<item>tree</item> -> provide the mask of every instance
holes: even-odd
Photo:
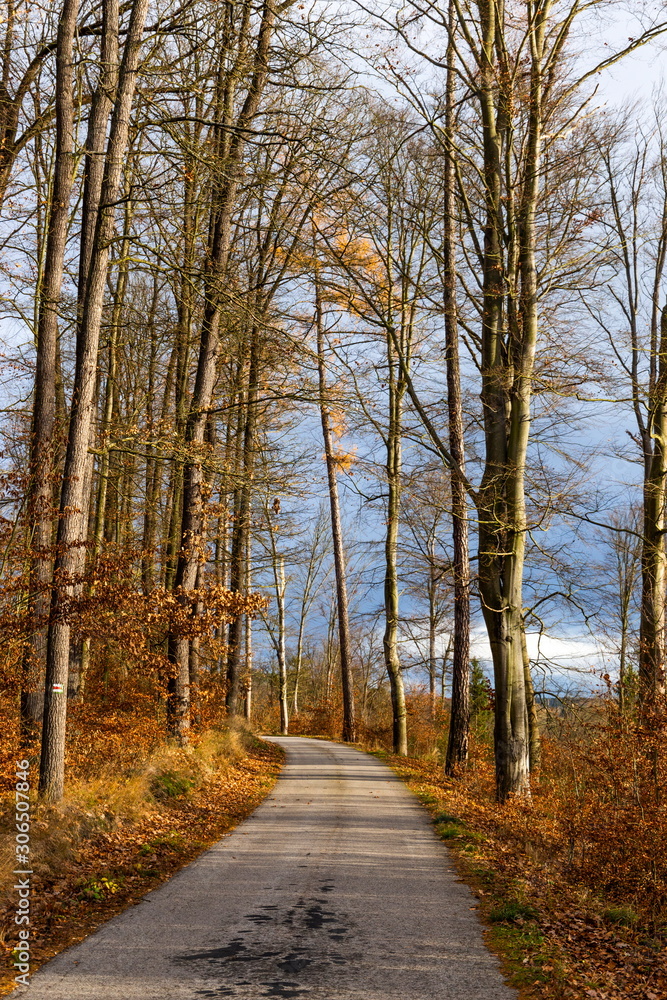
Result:
[[[21,701],[21,720],[24,738],[30,735],[34,726],[42,720],[44,700],[44,675],[46,663],[46,629],[43,623],[47,621],[50,601],[49,585],[52,571],[52,477],[54,469],[54,446],[56,411],[56,367],[59,311],[62,287],[66,242],[69,229],[70,203],[75,172],[74,135],[74,37],[79,10],[79,0],[66,0],[60,13],[56,54],[56,144],[52,202],[49,216],[44,270],[40,291],[28,498],[28,522],[31,528],[33,553],[29,584],[32,615],[35,623],[33,633],[24,650]]]
[[[642,464],[641,589],[639,649],[639,693],[644,709],[664,704],[667,687],[666,674],[665,597],[667,558],[665,547],[665,505],[667,501],[667,307],[664,303],[664,273],[667,256],[667,152],[661,131],[657,131],[657,162],[651,166],[651,140],[638,139],[632,152],[624,142],[616,155],[612,143],[600,148],[600,156],[606,177],[609,205],[603,228],[612,236],[613,258],[616,281],[609,286],[614,301],[620,308],[624,330],[614,330],[602,311],[590,304],[589,311],[606,334],[620,369],[620,381],[629,383],[637,435],[633,437],[640,449]],[[624,662],[620,684],[623,692]]]
[[[236,205],[244,151],[249,129],[258,112],[268,72],[269,51],[275,20],[275,7],[271,0],[263,4],[256,36],[251,42],[251,4],[245,3],[238,22],[234,19],[228,27],[235,39],[234,56],[230,65],[226,48],[221,52],[216,97],[216,114],[212,129],[217,161],[217,175],[212,191],[203,314],[196,375],[185,430],[186,457],[183,474],[183,496],[180,547],[174,584],[183,605],[188,606],[189,592],[194,589],[202,552],[206,487],[202,459],[208,415],[217,373],[220,325],[225,304],[224,285],[229,257],[232,216]],[[188,639],[172,632],[169,637],[169,657],[173,667],[169,696],[170,731],[183,743],[187,743],[189,726],[189,646]],[[250,74],[244,99],[239,110],[234,107],[238,88],[244,79],[247,63],[247,49],[252,43],[253,51]],[[228,678],[228,711],[235,715],[239,681],[238,671]],[[250,395],[256,390],[256,368],[259,343],[255,336],[251,353]],[[244,450],[248,453],[254,448],[252,415],[245,429]],[[242,576],[231,581],[232,589],[242,587]]]
[[[270,507],[266,504],[264,511],[268,532],[270,565],[272,571],[277,617],[275,628],[267,627],[276,653],[278,668],[278,696],[280,715],[280,730],[283,735],[288,734],[289,718],[287,681],[286,618],[286,593],[285,556],[278,548],[279,529],[277,520],[280,513],[280,504]]]
[[[79,549],[86,542],[82,530],[83,515],[87,505],[86,476],[96,381],[97,357],[110,247],[114,228],[116,206],[121,189],[123,164],[128,142],[130,116],[137,80],[144,26],[148,8],[148,0],[133,0],[120,69],[106,154],[104,177],[80,323],[77,333],[77,360],[71,406],[67,449],[63,476],[47,650],[45,699],[40,770],[40,795],[51,801],[58,801],[63,794],[67,676],[68,672],[70,630],[66,607],[75,585],[74,575],[79,567]],[[72,88],[65,77],[61,86]]]
[[[624,53],[617,53],[570,84],[562,82],[568,58],[567,41],[582,11],[577,2],[561,11],[549,0],[530,2],[519,12],[486,0],[464,7],[455,0],[456,34],[448,12],[414,3],[396,22],[396,28],[408,48],[445,70],[448,62],[425,52],[414,40],[413,22],[424,17],[440,28],[455,47],[457,72],[475,98],[474,127],[478,141],[479,163],[457,155],[460,177],[465,175],[479,201],[480,222],[476,222],[472,192],[459,184],[463,212],[471,229],[478,225],[481,234],[473,236],[476,277],[480,287],[478,350],[484,437],[483,471],[478,489],[473,486],[432,423],[410,379],[407,388],[439,454],[464,486],[476,509],[478,525],[478,579],[483,611],[493,657],[496,695],[494,736],[497,796],[502,803],[511,795],[530,796],[530,733],[523,650],[523,578],[528,526],[525,489],[536,356],[539,337],[540,292],[538,262],[540,196],[546,181],[544,147],[553,149],[579,112],[569,101],[591,74],[617,60]],[[628,52],[664,29],[660,24],[631,41]]]
[[[336,585],[336,602],[338,621],[339,650],[343,699],[343,726],[342,737],[346,742],[356,741],[356,726],[354,688],[352,670],[345,553],[343,542],[343,533],[337,480],[338,460],[334,446],[328,396],[325,345],[325,333],[322,294],[319,275],[316,269],[315,282],[315,321],[317,352],[320,419],[324,444],[330,511]]]
[[[455,1],[449,0],[447,38],[444,128],[442,132],[445,174],[443,213],[444,217],[442,261],[443,313],[445,332],[445,359],[446,369],[449,447],[453,462],[460,474],[451,474],[454,609],[454,626],[451,709],[445,772],[450,777],[467,761],[470,718],[470,692],[469,669],[470,647],[470,581],[468,507],[464,478],[466,470],[460,367],[457,294],[456,207],[456,55],[457,33]]]

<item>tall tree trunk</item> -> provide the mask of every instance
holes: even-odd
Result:
[[[352,671],[345,557],[338,491],[337,472],[328,404],[322,304],[319,283],[316,278],[315,295],[319,390],[319,403],[326,462],[335,570],[339,644],[343,701],[343,722],[342,739],[348,742],[356,741],[356,729],[354,691]]]
[[[93,525],[90,543],[92,561],[96,560],[102,550],[107,511],[107,503],[110,475],[110,440],[114,415],[118,409],[117,360],[119,330],[127,283],[130,229],[133,212],[129,198],[130,186],[126,181],[124,234],[121,253],[121,264],[116,283],[108,349],[108,368],[100,434],[101,455],[98,473],[98,487],[93,518],[88,516]],[[90,663],[91,639],[87,637],[70,646],[70,665],[69,696],[82,701]],[[100,191],[96,174],[100,166],[95,162],[95,172],[88,176],[87,186],[93,186],[94,190],[84,199],[89,213],[93,207],[99,211]],[[82,238],[80,269],[80,297],[81,285],[85,285],[90,264],[92,249]],[[78,575],[84,572],[86,551],[82,546],[79,552]],[[91,453],[87,473],[92,483],[94,459]],[[93,491],[86,484],[86,496]],[[82,524],[82,532],[88,533],[87,529]],[[85,223],[84,230],[89,227],[89,223]],[[83,296],[79,305],[83,307]],[[94,594],[94,586],[89,593]],[[117,22],[115,36],[117,41]]]
[[[429,683],[429,713],[432,721],[436,716],[436,691],[437,669],[436,638],[437,623],[436,616],[436,592],[437,582],[433,546],[429,539],[429,569],[428,592],[429,618],[429,656],[428,661]]]
[[[522,792],[529,788],[528,729],[521,648],[521,577],[523,550],[523,533],[517,534],[508,522],[506,487],[508,468],[506,429],[509,413],[509,374],[505,366],[503,334],[504,264],[501,239],[502,229],[502,185],[501,140],[497,126],[495,58],[497,7],[491,0],[480,3],[484,35],[483,44],[485,60],[481,70],[480,100],[484,134],[485,219],[483,273],[482,360],[482,398],[485,444],[485,462],[478,505],[479,521],[479,583],[483,612],[492,652],[496,693],[494,740],[497,796],[502,801],[513,791]]]
[[[286,644],[285,597],[285,582],[284,559],[282,555],[274,554],[274,567],[277,611],[278,615],[277,656],[278,661],[279,681],[280,730],[282,735],[287,735],[289,726],[287,680]]]
[[[73,575],[78,563],[78,551],[85,542],[82,527],[86,483],[85,476],[90,440],[96,382],[97,358],[110,248],[114,230],[115,211],[121,188],[122,171],[128,143],[130,117],[136,85],[142,38],[149,0],[134,0],[122,60],[107,150],[103,187],[80,327],[77,337],[76,362],[67,448],[61,496],[58,536],[58,554],[55,563],[47,653],[45,704],[40,771],[40,794],[48,800],[59,800],[63,794],[66,711],[66,699],[70,630],[67,603],[73,592]]]
[[[245,679],[244,686],[244,718],[247,723],[250,724],[252,720],[252,674],[248,674]]]
[[[201,673],[200,650],[200,636],[195,636],[190,640],[189,651],[189,669],[191,712],[191,719],[193,727],[200,727],[202,718],[201,711]],[[202,601],[196,601],[194,607],[194,615],[201,615],[205,609]],[[203,582],[201,569],[201,565],[197,577],[197,588],[201,587]]]
[[[204,309],[196,377],[185,433],[186,456],[183,478],[183,508],[181,528],[181,543],[175,581],[182,604],[188,606],[188,593],[193,587],[203,547],[204,499],[206,489],[202,456],[204,452],[206,424],[216,378],[219,349],[219,329],[225,299],[222,290],[229,253],[232,217],[236,203],[243,156],[249,128],[258,111],[267,76],[269,50],[275,18],[274,0],[264,0],[256,43],[250,83],[240,111],[234,118],[234,95],[239,74],[246,64],[246,49],[238,54],[238,65],[227,72],[228,56],[226,51],[220,65],[221,80],[220,115],[215,131],[222,180],[214,192],[211,212]],[[168,640],[168,653],[173,672],[168,695],[168,728],[182,743],[186,742],[189,725],[189,656],[187,640],[170,632]],[[227,695],[228,712],[235,715],[239,680],[237,675]]]
[[[236,468],[241,472],[242,482],[235,507],[235,517],[230,558],[230,590],[239,592],[243,589],[247,576],[245,562],[249,541],[254,470],[256,457],[257,401],[261,355],[261,345],[258,331],[253,329],[250,338],[250,353],[248,369],[248,385],[245,397],[245,419],[240,440],[242,445],[239,463]],[[227,685],[226,700],[227,711],[231,717],[239,713],[239,687],[241,678],[243,621],[240,617],[230,623],[228,633]]]
[[[497,798],[502,803],[511,795],[529,796],[529,726],[522,646],[523,608],[522,591],[526,533],[525,472],[530,427],[532,382],[538,330],[535,218],[538,198],[543,113],[542,102],[542,68],[546,11],[542,7],[532,12],[527,29],[530,51],[530,91],[523,180],[518,209],[514,208],[513,188],[503,197],[502,143],[512,143],[509,125],[511,98],[498,89],[497,74],[503,77],[503,67],[496,67],[496,46],[505,28],[505,11],[489,0],[480,3],[483,31],[480,86],[486,192],[486,218],[483,267],[482,378],[485,442],[485,467],[478,497],[480,594],[493,657],[496,697],[494,736]],[[503,251],[505,231],[510,233],[506,267]],[[507,316],[502,309],[507,291]],[[502,325],[505,317],[509,327],[506,335]],[[516,260],[517,280],[512,271]]]
[[[100,58],[100,76],[92,98],[86,139],[79,264],[78,299],[79,313],[83,311],[94,243],[105,171],[105,156],[109,118],[112,111],[118,78],[119,46],[119,0],[103,0],[102,13],[102,34]]]
[[[24,740],[36,734],[36,728],[42,720],[44,703],[44,681],[47,653],[47,625],[51,600],[49,589],[52,574],[53,488],[57,361],[58,320],[75,164],[74,155],[74,119],[73,42],[80,0],[65,0],[59,20],[56,59],[56,156],[51,209],[49,217],[44,273],[41,285],[38,327],[28,502],[28,522],[31,533],[30,614],[35,625],[23,656],[21,692],[21,733]]]
[[[459,472],[465,476],[465,459],[462,402],[460,376],[457,298],[456,243],[456,167],[454,155],[455,129],[455,33],[456,18],[454,1],[449,0],[445,130],[445,183],[444,198],[443,285],[449,440],[450,452]],[[465,486],[460,475],[451,474],[454,599],[454,631],[451,712],[445,772],[450,777],[467,761],[470,718],[470,583],[467,499]]]
[[[383,637],[383,649],[385,664],[389,676],[392,707],[393,750],[395,754],[406,756],[408,751],[407,734],[407,713],[402,672],[398,649],[399,596],[397,563],[400,508],[402,458],[402,405],[404,386],[394,354],[391,338],[387,338],[388,387],[389,391],[389,424],[386,442],[386,470],[388,494],[385,542],[385,568],[384,591],[385,625]]]
[[[245,617],[244,650],[244,717],[247,723],[251,722],[252,700],[253,647],[252,639],[253,635],[252,623],[254,619],[248,613]],[[245,592],[249,594],[252,586],[252,536],[249,531],[247,541],[247,548],[245,558]]]
[[[661,312],[656,381],[649,396],[649,421],[647,437],[650,441],[650,451],[645,460],[646,469],[643,492],[643,529],[641,558],[642,588],[640,627],[639,674],[640,701],[644,709],[664,704],[666,690],[665,665],[665,505],[667,494],[667,305]]]

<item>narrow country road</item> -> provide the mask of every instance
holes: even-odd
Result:
[[[275,738],[287,751],[287,763],[273,792],[245,823],[165,884],[81,943],[54,959],[11,996],[43,1000],[195,1000],[202,998],[314,998],[318,1000],[513,1000],[517,994],[504,984],[495,959],[484,946],[473,895],[457,878],[444,845],[436,838],[424,811],[390,770],[371,756],[342,745],[304,738]]]

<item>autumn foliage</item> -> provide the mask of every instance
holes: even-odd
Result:
[[[104,921],[140,899],[248,815],[270,789],[283,760],[280,748],[256,740],[247,730],[209,725],[222,716],[219,693],[209,691],[202,705],[202,725],[186,749],[165,741],[160,707],[150,689],[136,673],[130,673],[123,685],[108,684],[95,672],[85,702],[71,705],[68,728],[66,795],[57,806],[36,803],[34,792],[31,833],[33,880],[33,972],[45,960],[84,937]],[[0,700],[0,723],[9,738],[2,744],[3,783],[0,808],[0,995],[15,987],[11,955],[16,943],[15,895],[12,891],[14,812],[11,785],[18,731],[16,707],[6,698]]]
[[[480,713],[473,726],[470,764],[453,782],[444,777],[442,764],[446,719],[431,720],[425,699],[413,698],[411,708],[421,756],[389,760],[428,806],[445,841],[456,850],[463,874],[474,886],[490,929],[490,941],[504,960],[507,972],[524,997],[572,1000],[657,1000],[667,994],[667,787],[667,717],[655,715],[642,721],[620,717],[616,705],[603,700],[541,718],[544,730],[542,769],[534,778],[532,799],[496,805],[489,713]]]

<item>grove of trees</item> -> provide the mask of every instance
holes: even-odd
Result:
[[[0,105],[0,225],[3,337],[1,671],[22,747],[40,749],[40,794],[53,802],[64,794],[68,707],[122,688],[154,703],[168,736],[185,745],[208,704],[227,718],[254,714],[287,733],[295,716],[355,742],[388,710],[394,752],[410,752],[409,695],[423,686],[431,713],[448,719],[445,772],[456,777],[469,755],[471,646],[488,645],[497,798],[528,797],[540,764],[539,699],[569,684],[591,693],[570,662],[558,668],[533,644],[536,636],[597,641],[623,726],[664,726],[667,455],[667,164],[662,101],[615,108],[599,95],[600,82],[636,50],[660,52],[667,27],[660,4],[641,4],[630,14],[617,0],[420,0],[378,6],[283,0],[59,0],[54,5],[5,0]]]

